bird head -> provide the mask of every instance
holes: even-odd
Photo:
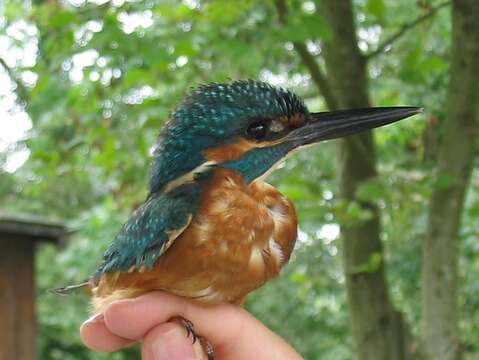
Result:
[[[248,184],[264,175],[291,152],[296,149],[325,140],[338,138],[391,123],[418,113],[421,109],[414,107],[397,107],[344,110],[329,112],[310,113],[300,98],[289,91],[261,82],[249,80],[220,84],[214,83],[201,86],[188,95],[172,115],[160,134],[158,143],[154,151],[150,184],[150,192],[161,191],[168,191],[184,183],[193,181],[216,168],[225,168],[238,172]]]

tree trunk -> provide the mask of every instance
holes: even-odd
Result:
[[[478,112],[479,84],[479,0],[454,0],[452,8],[452,58],[447,107],[447,117],[444,127],[443,138],[439,149],[437,175],[442,185],[435,188],[431,198],[427,231],[423,249],[422,296],[422,322],[423,350],[429,359],[440,360],[456,360],[462,358],[459,342],[457,290],[457,267],[459,226],[464,205],[465,192],[469,183],[472,166]]]
[[[403,359],[407,358],[403,324],[401,315],[393,309],[389,297],[385,275],[383,251],[380,236],[380,223],[377,209],[372,204],[360,203],[364,207],[371,211],[374,215],[372,219],[359,225],[342,227],[342,252],[353,337],[355,341],[358,359],[371,360],[386,360]],[[324,44],[324,54],[330,82],[339,106],[345,108],[366,107],[370,106],[365,60],[358,49],[351,1],[321,0],[320,10],[329,26],[331,37]],[[347,201],[355,201],[355,191],[361,183],[376,176],[374,143],[371,132],[359,134],[339,141],[340,194]],[[374,269],[359,271],[366,264],[370,263],[374,257],[381,260]]]

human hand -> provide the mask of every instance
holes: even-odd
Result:
[[[286,342],[263,325],[245,310],[239,307],[227,304],[214,306],[204,306],[181,297],[159,291],[155,291],[137,298],[118,301],[109,306],[104,314],[87,320],[80,329],[81,337],[86,346],[95,351],[112,352],[128,346],[137,341],[141,341],[142,360],[190,360],[207,359],[198,340],[194,345],[191,337],[187,337],[185,328],[177,322],[169,319],[180,317],[190,320],[194,325],[196,334],[208,340],[214,348],[215,360],[259,359],[292,360],[303,359]]]

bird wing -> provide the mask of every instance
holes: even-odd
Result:
[[[167,193],[154,193],[136,210],[131,217],[123,226],[104,254],[102,265],[92,277],[98,279],[103,273],[116,272],[123,272],[144,267],[149,271],[162,254],[171,246],[174,241],[188,226],[192,219],[198,203],[199,192],[193,183],[180,189]]]

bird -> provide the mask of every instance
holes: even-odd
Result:
[[[114,301],[138,296],[154,290],[161,290],[207,304],[229,303],[241,305],[248,294],[277,276],[290,258],[297,236],[297,218],[293,203],[266,181],[266,177],[292,153],[309,145],[354,134],[366,130],[386,125],[419,113],[421,108],[408,106],[353,109],[324,112],[309,112],[302,99],[290,91],[256,80],[237,80],[224,83],[210,83],[202,85],[191,91],[172,113],[161,131],[152,155],[147,197],[124,224],[105,252],[98,268],[82,283],[55,289],[56,294],[67,294],[78,288],[87,288],[91,294],[93,313],[101,313]],[[185,318],[187,330],[193,332],[193,326]],[[213,358],[213,349],[208,349],[209,358]]]

